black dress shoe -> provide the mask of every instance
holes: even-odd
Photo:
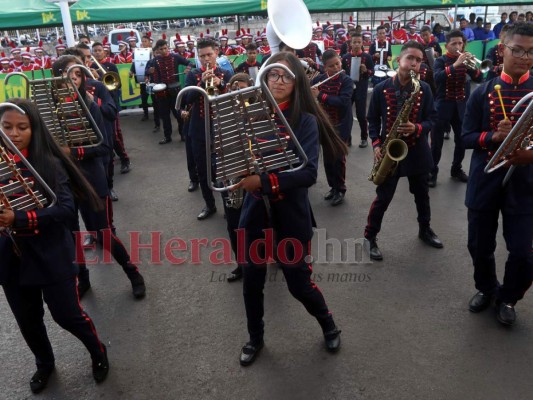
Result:
[[[485,294],[480,291],[474,295],[469,302],[469,310],[472,312],[477,313],[482,311],[489,307],[491,305],[493,298],[493,296]]]
[[[362,140],[361,141],[359,145],[359,148],[366,148],[368,145],[368,141],[364,139]]]
[[[121,161],[121,164],[120,173],[123,174],[130,172],[131,168],[132,168],[131,164],[129,160],[123,160],[125,161]]]
[[[369,253],[371,261],[372,260],[378,261],[382,261],[383,257],[381,252],[377,244],[377,240],[378,239],[374,238],[372,239],[368,239],[370,244],[370,248]]]
[[[337,352],[340,348],[341,342],[340,336],[341,330],[339,330],[335,328],[334,330],[330,331],[324,333],[325,344],[328,351],[333,353]]]
[[[159,141],[160,146],[161,145],[166,144],[172,142],[172,139],[170,138],[163,138],[163,139]]]
[[[112,201],[115,202],[119,200],[118,196],[114,190],[112,189],[110,189],[109,194]]]
[[[448,131],[449,132],[445,132],[443,137],[445,140],[449,140],[450,138],[450,132]]]
[[[49,379],[51,375],[54,371],[56,367],[52,367],[48,368],[39,368],[32,377],[30,381],[30,388],[33,393],[39,393],[46,388]]]
[[[510,303],[503,303],[503,302],[499,304],[497,312],[497,320],[501,323],[505,325],[513,325],[516,319],[516,311],[515,313],[514,305]]]
[[[200,183],[191,181],[190,182],[188,186],[188,192],[192,192],[198,189]]]
[[[79,300],[81,300],[87,291],[91,288],[91,284],[89,280],[90,279],[85,278],[83,279],[78,279],[78,294]]]
[[[443,244],[442,243],[438,237],[432,230],[429,226],[424,228],[420,228],[419,233],[419,238],[425,243],[433,247],[438,248],[443,248]]]
[[[216,213],[216,207],[213,208],[205,207],[197,217],[198,220],[203,220],[207,218]]]
[[[335,195],[336,192],[335,189],[329,189],[331,190],[324,194],[324,200],[332,200]]]
[[[451,171],[451,177],[459,181],[464,183],[468,182],[468,175],[460,168],[460,169]]]
[[[430,173],[428,180],[428,185],[431,189],[432,188],[436,187],[437,181],[437,175],[435,174]]]
[[[146,288],[143,276],[139,273],[138,272],[132,275],[127,275],[130,280],[132,286],[132,290],[133,296],[137,299],[143,298],[144,297],[146,292]]]
[[[345,193],[337,191],[333,197],[331,205],[334,206],[336,206],[342,204],[344,201]]]
[[[155,126],[153,129],[153,133],[159,132],[160,130],[160,126],[158,125],[159,126]]]
[[[227,281],[230,282],[238,281],[238,280],[242,279],[243,275],[242,266],[239,265],[239,266],[232,271],[231,272],[227,277]]]
[[[106,346],[102,344],[104,349],[104,353],[102,357],[98,360],[93,360],[92,367],[92,371],[94,380],[98,383],[104,382],[107,377],[109,370],[109,364],[107,356],[107,351]]]
[[[264,344],[263,339],[257,344],[253,344],[249,342],[242,348],[240,358],[240,364],[243,366],[248,366],[252,364],[255,360],[261,349],[263,348]]]

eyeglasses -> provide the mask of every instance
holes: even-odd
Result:
[[[526,54],[527,54],[527,58],[533,58],[533,49],[529,49],[528,51],[522,50],[524,49],[514,48],[513,47],[506,45],[508,44],[504,44],[504,46],[510,49],[513,57],[520,58],[521,58]]]
[[[282,75],[275,72],[268,72],[267,77],[268,81],[273,82],[277,82],[281,77],[282,83],[287,84],[294,83],[294,78],[288,75]]]

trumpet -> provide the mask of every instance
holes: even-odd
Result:
[[[91,60],[95,63],[97,67],[103,74],[102,78],[102,82],[106,87],[109,91],[120,89],[121,85],[121,82],[119,74],[113,71],[106,71],[101,64],[97,61],[95,57],[91,55]]]
[[[214,82],[214,69],[211,70],[212,74],[212,75],[208,83],[206,83],[206,87],[205,89],[208,95],[210,96],[214,96],[218,94],[218,89],[215,87]],[[208,70],[210,66],[209,62],[208,64],[207,62],[206,70]]]
[[[483,61],[480,60],[473,55],[471,55],[462,63],[469,69],[474,70],[479,68],[482,73],[486,73],[487,72],[492,68],[493,64],[491,60],[487,59]],[[457,54],[461,55],[465,53],[458,51],[457,50]]]

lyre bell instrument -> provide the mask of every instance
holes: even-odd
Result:
[[[390,129],[380,150],[381,155],[381,159],[374,164],[368,179],[377,185],[381,185],[385,180],[394,174],[398,166],[399,162],[406,158],[408,151],[408,147],[404,140],[401,139],[401,134],[397,131],[400,124],[408,122],[409,116],[417,100],[421,86],[419,81],[416,76],[415,72],[411,69],[410,76],[414,89],[410,96],[403,104],[398,114],[394,123]]]
[[[483,61],[480,60],[473,55],[471,55],[462,63],[469,69],[473,70],[480,69],[480,70],[483,74],[487,72],[492,68],[493,64],[491,60],[487,59]],[[457,54],[461,55],[465,53],[458,51],[457,50]]]
[[[95,57],[91,55],[91,60],[95,63],[97,67],[103,74],[101,78],[102,82],[106,87],[110,91],[120,89],[121,85],[121,82],[119,74],[113,71],[109,71],[105,70],[101,64],[97,61]]]
[[[524,103],[529,101],[529,104],[506,137],[487,164],[484,170],[485,173],[490,173],[498,169],[507,164],[507,161],[510,154],[519,149],[526,150],[533,150],[531,143],[533,139],[533,101],[530,100],[533,98],[533,91],[520,99],[513,108],[511,112],[517,112]],[[516,166],[511,165],[502,183],[504,185],[507,183],[515,169]]]
[[[4,80],[5,86],[16,76],[26,81],[26,98],[30,99],[36,106],[49,131],[60,146],[67,146],[73,148],[82,148],[95,147],[103,143],[103,136],[92,116],[88,107],[70,76],[73,69],[79,68],[92,78],[91,72],[86,66],[75,64],[68,69],[64,77],[55,77],[31,80],[24,73],[16,72],[7,75]]]
[[[30,211],[35,209],[53,206],[56,203],[57,199],[54,193],[47,184],[13,143],[0,127],[0,214],[5,210],[22,211]],[[0,109],[8,108],[13,109],[22,114],[26,114],[23,110],[15,104],[9,103],[0,103]],[[9,228],[1,227],[0,231],[9,236],[12,240],[15,251],[20,254],[19,250]],[[15,156],[19,159],[23,169],[28,173],[24,173],[17,164]],[[36,188],[36,182],[43,191],[43,192]],[[1,182],[8,182],[6,185]]]
[[[270,91],[266,82],[266,74],[262,74],[261,86],[252,86],[211,97],[202,87],[190,86],[181,90],[176,101],[176,110],[180,106],[182,99],[190,92],[197,91],[204,99],[204,105],[207,171],[207,181],[211,190],[222,192],[236,189],[237,182],[248,175],[283,169],[280,173],[288,173],[304,168],[307,163],[307,157]],[[263,67],[268,71],[273,68],[283,69],[290,77],[295,75],[283,64],[275,63]],[[282,134],[272,114],[272,108],[288,130]],[[216,174],[212,178],[212,155],[213,151],[216,156]],[[214,185],[213,180],[221,184]],[[264,199],[268,204],[268,196]],[[238,198],[233,204],[238,204]],[[234,196],[239,197],[238,193]]]
[[[310,87],[313,88],[317,88],[321,85],[334,78],[344,72],[345,71],[341,69],[341,70],[330,76],[322,81],[319,82],[312,86]]]

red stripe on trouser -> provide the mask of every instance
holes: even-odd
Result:
[[[93,333],[97,340],[99,344],[100,350],[103,355],[104,351],[104,348],[102,343],[100,339],[99,338],[94,325],[91,318],[86,314],[81,304],[79,299],[78,284],[78,279],[76,276],[76,290],[77,304],[83,317],[89,324],[92,333]]]

